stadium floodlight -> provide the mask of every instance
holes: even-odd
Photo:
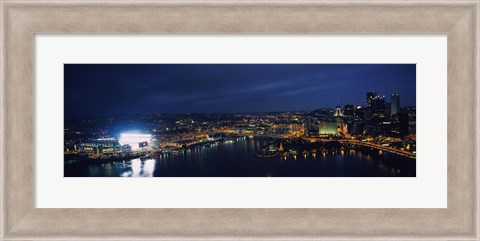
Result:
[[[125,133],[124,133],[123,132],[120,136],[119,143],[122,145],[129,144],[133,151],[139,149],[139,144],[143,142],[150,142],[152,138],[152,135],[148,134]]]

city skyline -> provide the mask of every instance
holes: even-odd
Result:
[[[401,106],[415,106],[416,98],[415,91],[416,69],[415,64],[133,64],[65,64],[65,116],[93,116],[143,114],[229,113],[248,113],[304,111],[326,108],[333,108],[338,105],[353,104],[357,106],[365,106],[365,92],[376,92],[380,95],[385,95],[386,101],[390,103],[390,95],[395,94],[401,95]]]
[[[64,164],[64,177],[359,177],[416,177],[416,64],[147,64],[65,64]]]

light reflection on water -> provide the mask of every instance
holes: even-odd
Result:
[[[342,176],[347,177],[364,176],[368,177],[383,176],[415,176],[415,160],[398,157],[390,153],[374,151],[367,149],[327,150],[304,154],[299,152],[297,156],[288,155],[271,158],[259,158],[255,156],[268,142],[268,140],[245,140],[231,143],[226,143],[208,147],[201,147],[194,149],[182,151],[177,155],[171,154],[160,154],[146,160],[134,159],[101,164],[80,164],[66,168],[65,176],[128,177],[229,177],[315,177]]]
[[[148,159],[144,161],[143,161],[138,158],[130,161],[130,169],[122,173],[120,176],[125,177],[153,177],[154,169],[155,171],[156,160],[154,159]]]

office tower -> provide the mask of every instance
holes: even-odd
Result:
[[[386,106],[385,101],[385,96],[381,96],[379,95],[375,92],[369,92],[367,93],[367,97],[366,104],[367,102],[366,111],[366,117],[367,123],[373,124],[377,124],[383,122],[385,119]]]
[[[392,126],[392,134],[400,136],[403,136],[408,135],[409,131],[409,118],[408,114],[404,113],[398,113],[394,115],[392,115],[392,122],[391,120]]]
[[[354,106],[353,104],[349,104],[344,106],[344,111],[343,115],[346,117],[348,117],[353,118],[354,116]]]
[[[318,135],[318,121],[311,117],[306,117],[304,121],[304,135],[308,137],[314,136]]]
[[[340,106],[341,105],[337,105],[336,109],[335,107],[334,115],[335,117],[339,117],[343,116],[342,110]]]
[[[374,98],[377,97],[377,93],[375,92],[368,92],[366,98],[366,107],[367,109],[371,107],[371,103]]]
[[[398,94],[392,94],[391,97],[391,115],[392,115],[396,114],[400,112],[400,98]]]

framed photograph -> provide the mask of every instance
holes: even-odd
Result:
[[[479,1],[308,1],[304,2],[290,1],[88,1],[66,0],[62,1],[1,1],[1,8],[1,240],[344,240],[348,239],[369,240],[479,240],[479,235],[479,29]]]
[[[416,64],[64,64],[64,177],[380,177],[416,177]],[[388,97],[369,90],[373,87],[377,90],[388,93]],[[343,104],[335,103],[341,97]]]

